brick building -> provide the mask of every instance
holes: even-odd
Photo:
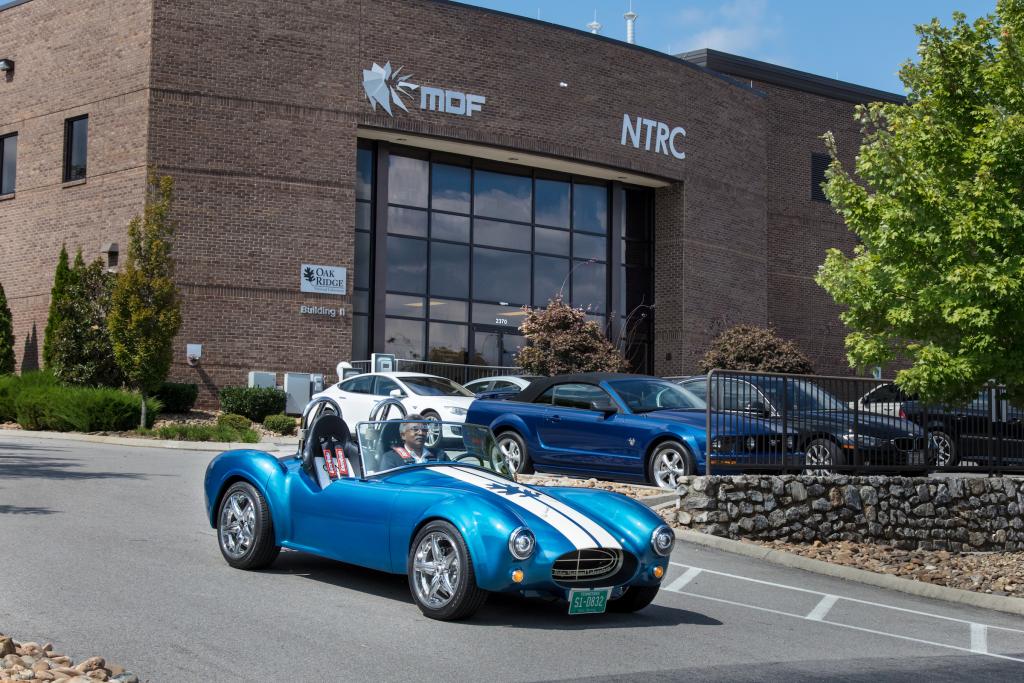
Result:
[[[521,339],[516,329],[523,304],[543,304],[556,291],[589,310],[625,347],[638,368],[662,374],[689,372],[713,335],[733,323],[771,324],[805,348],[824,372],[845,371],[837,309],[811,279],[829,246],[849,247],[854,241],[815,186],[823,173],[821,133],[833,130],[850,164],[859,139],[852,103],[900,97],[707,49],[674,57],[587,33],[487,10],[434,0],[222,0],[216,3],[175,0],[23,0],[0,11],[0,57],[15,64],[0,77],[0,130],[4,194],[0,196],[0,277],[11,303],[21,369],[38,364],[53,272],[61,243],[112,263],[126,247],[126,225],[142,209],[148,165],[176,179],[178,231],[174,249],[183,316],[172,376],[207,388],[243,383],[249,370],[331,372],[336,362],[379,351],[432,360],[506,365]],[[199,364],[186,363],[186,343],[203,345]]]

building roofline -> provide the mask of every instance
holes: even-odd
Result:
[[[881,90],[821,76],[712,49],[705,48],[678,54],[679,58],[699,65],[711,70],[725,73],[737,77],[773,84],[835,99],[858,103],[879,101],[903,104],[906,100],[905,96]]]
[[[14,0],[11,2],[1,7],[0,8],[0,12],[25,4],[33,0]]]
[[[456,0],[428,0],[435,3],[502,17],[533,24],[549,29],[569,32],[590,39],[594,39],[670,61],[688,68],[694,69],[759,97],[765,97],[768,95],[749,83],[737,79],[730,74],[708,68],[701,64],[670,54],[607,36],[572,27],[499,10],[467,4]]]

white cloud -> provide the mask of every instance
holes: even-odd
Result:
[[[783,35],[781,17],[770,12],[766,0],[735,0],[719,5],[717,12],[709,13],[696,11],[680,13],[680,19],[685,15],[691,19],[683,24],[689,30],[682,42],[686,50],[709,48],[756,58],[764,51],[777,48],[775,44]]]

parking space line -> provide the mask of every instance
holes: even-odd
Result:
[[[976,652],[972,649],[930,641],[913,637],[824,620],[814,622],[870,634],[884,636],[916,643],[1006,660],[1024,663],[1024,659],[987,652]],[[722,598],[718,598],[685,591],[672,591],[677,595],[679,595],[726,604],[733,606],[765,612],[804,620],[808,620],[806,616],[743,603]]]
[[[816,606],[806,615],[806,619],[814,621],[822,621],[834,605],[838,600],[840,596],[825,594]]]
[[[754,583],[795,591],[825,596],[830,595],[824,592],[737,575],[705,568],[699,568],[676,562],[670,562],[670,564],[683,567],[700,569],[701,572]],[[976,623],[969,620],[937,614],[844,596],[837,596],[841,600],[912,614],[970,625]],[[986,628],[1024,634],[1024,629],[1017,629],[1008,627],[986,624]]]
[[[690,567],[685,572],[666,587],[669,590],[678,591],[692,581],[695,577],[701,573],[701,569],[694,567]]]
[[[977,623],[970,623],[971,651],[980,654],[988,654],[987,639],[987,629],[986,625]]]

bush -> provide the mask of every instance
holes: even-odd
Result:
[[[11,422],[15,420],[16,416],[14,401],[17,394],[20,382],[20,378],[15,375],[0,375],[0,422]]]
[[[258,433],[249,428],[238,430],[226,424],[210,425],[189,425],[170,425],[161,427],[152,432],[161,439],[191,441],[237,442],[256,443],[260,440]]]
[[[164,412],[178,414],[191,412],[198,395],[198,386],[194,384],[184,383],[164,382],[155,393],[156,398],[160,400],[164,407]]]
[[[515,361],[526,374],[550,375],[586,372],[618,372],[627,369],[627,363],[618,349],[605,335],[596,322],[587,318],[587,313],[584,309],[571,307],[558,295],[549,301],[545,308],[526,309],[526,315],[520,328],[528,343],[515,355]]]
[[[266,416],[283,412],[286,404],[286,395],[283,391],[273,388],[259,388],[227,387],[220,391],[221,409],[227,413],[233,413],[246,416],[252,421],[262,423]]]
[[[814,370],[810,360],[793,342],[780,338],[773,329],[746,325],[737,325],[725,331],[714,340],[699,364],[700,370],[705,373],[713,369],[806,374],[812,374]]]
[[[296,427],[296,423],[294,418],[283,414],[274,414],[266,417],[263,422],[265,428],[279,435],[290,435],[295,433]]]
[[[217,417],[217,426],[227,426],[239,431],[250,429],[252,425],[252,421],[245,416],[231,413],[225,413]]]
[[[140,400],[137,394],[109,388],[90,388],[37,384],[20,388],[14,402],[16,419],[24,429],[40,430],[92,432],[99,431],[124,431],[132,429],[139,423],[141,407]],[[147,426],[151,426],[161,407],[159,401],[147,398]]]

